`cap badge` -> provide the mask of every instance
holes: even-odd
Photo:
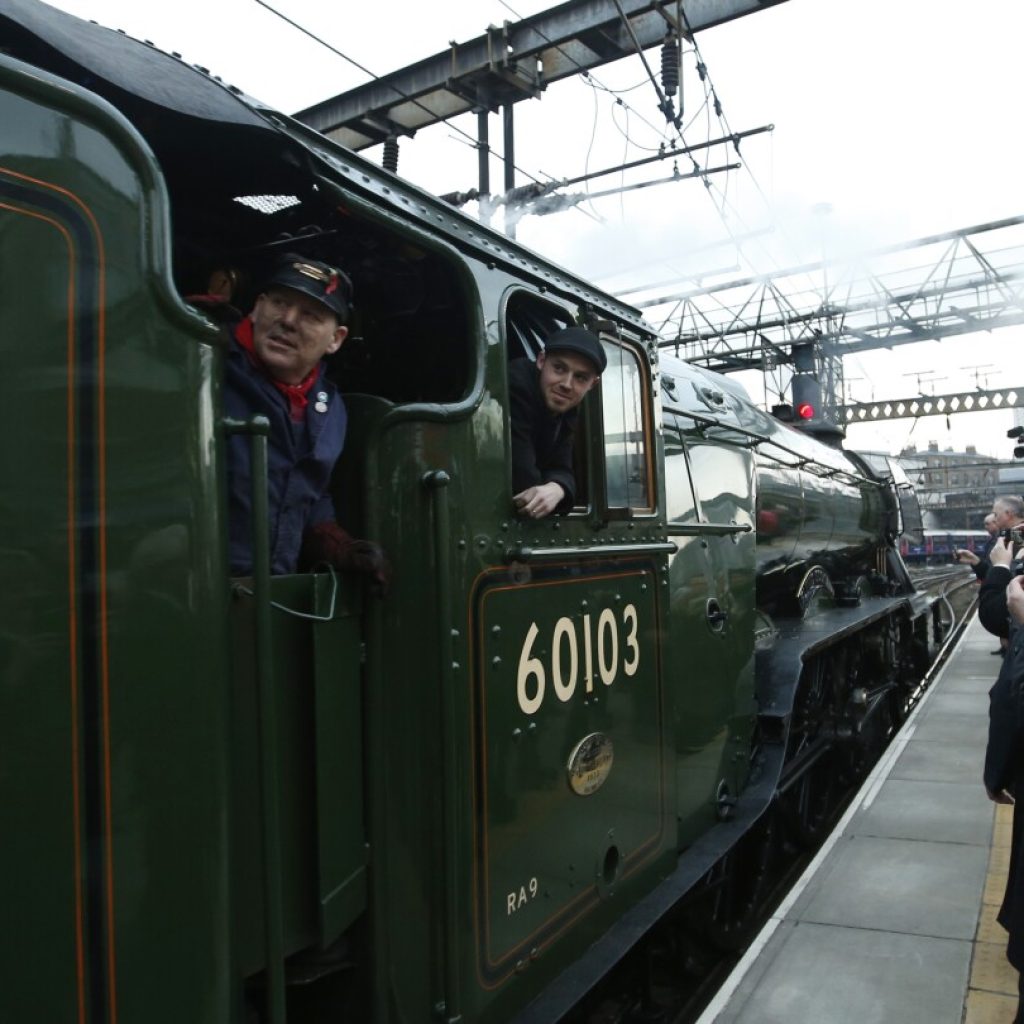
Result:
[[[295,262],[291,265],[295,271],[303,275],[311,278],[321,283],[325,283],[329,280],[335,280],[335,287],[337,286],[336,282],[337,274],[335,273],[329,275],[319,267],[303,262]]]

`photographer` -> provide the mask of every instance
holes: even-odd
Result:
[[[1007,654],[998,677],[990,692],[989,730],[984,769],[984,783],[988,797],[996,803],[1014,804],[1016,795],[1024,790],[1024,627],[1024,578],[1018,573],[1010,578],[1004,592],[1004,614],[1012,634]],[[1024,1004],[1024,862],[1024,812],[1014,808],[1007,886],[996,920],[1008,931],[1007,959],[1021,974],[1018,1020]],[[1007,545],[1002,537],[996,547]]]
[[[990,512],[984,519],[984,528],[989,535],[980,556],[975,552],[964,549],[957,549],[953,552],[957,563],[970,565],[976,577],[979,581],[983,580],[990,566],[989,554],[999,535],[999,529],[994,512]]]
[[[1014,804],[1017,793],[1024,791],[1024,578],[1019,557],[1022,548],[1019,527],[1024,516],[1024,502],[1014,495],[995,499],[993,510],[1000,533],[989,554],[991,565],[980,587],[978,616],[985,628],[1003,638],[1005,655],[999,675],[990,691],[989,726],[983,778],[988,799],[1001,804]],[[1024,815],[1015,805],[1007,883],[997,920],[1008,931],[1007,960],[1020,974],[1018,1008],[1015,1020],[1021,1021],[1024,1008]]]
[[[1011,531],[1024,526],[1024,500],[1017,496],[1002,496],[995,499],[992,509],[1000,534],[988,554],[990,566],[983,579],[979,594],[978,617],[984,627],[990,632],[1002,638],[1009,637],[1010,621],[1007,604],[1006,588],[1011,578],[1019,573],[1019,565],[1014,562],[1014,546],[1011,540]]]

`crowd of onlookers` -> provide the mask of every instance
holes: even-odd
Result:
[[[1003,657],[998,677],[990,692],[990,720],[983,779],[988,797],[999,804],[1014,804],[1017,792],[1024,793],[1024,621],[1024,579],[1018,556],[1024,553],[1018,529],[1024,528],[1024,500],[1018,496],[997,497],[984,525],[991,538],[982,557],[966,551],[957,552],[959,561],[971,565],[981,583],[977,615],[987,630],[1000,638],[1000,646],[994,653]],[[997,920],[1008,932],[1007,960],[1021,974],[1016,1022],[1024,1020],[1024,837],[1024,814],[1014,806],[1010,862],[1006,889]]]

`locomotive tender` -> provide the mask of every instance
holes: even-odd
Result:
[[[915,593],[893,543],[913,499],[891,472],[772,420],[730,382],[659,354],[658,338],[635,311],[297,123],[154,48],[29,0],[0,0],[0,311],[5,370],[2,432],[8,494],[2,509],[0,800],[5,950],[0,1021],[150,1024],[555,1020],[672,928],[698,944],[742,932],[772,820],[804,839],[822,824],[836,774],[855,774],[898,719],[939,632],[928,600]],[[259,424],[224,424],[219,400],[223,334],[180,296],[202,291],[212,269],[230,273],[241,309],[282,247],[339,262],[354,278],[357,306],[350,338],[330,364],[350,408],[349,436],[334,486],[343,524],[384,544],[397,570],[386,600],[365,599],[355,581],[325,573],[231,581],[227,576],[224,461],[226,429],[249,432],[259,452]],[[601,335],[610,365],[582,416],[578,449],[579,505],[566,517],[520,522],[511,509],[507,361],[536,353],[549,330],[579,321]]]

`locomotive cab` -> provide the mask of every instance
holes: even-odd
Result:
[[[71,425],[83,427],[75,470],[103,513],[84,510],[78,528],[122,588],[105,619],[88,564],[77,609],[115,655],[89,714],[111,694],[104,742],[88,745],[88,862],[77,860],[90,896],[66,945],[93,974],[97,1015],[116,1004],[126,1018],[223,1022],[243,1016],[246,1002],[272,1020],[282,1001],[301,1015],[318,1002],[380,1021],[421,1019],[439,1003],[474,1020],[504,1019],[583,953],[619,914],[620,900],[639,898],[667,869],[677,845],[668,728],[674,706],[658,644],[668,607],[661,594],[669,542],[660,522],[659,415],[653,400],[654,337],[636,313],[280,115],[269,114],[172,58],[21,0],[4,0],[8,49],[44,69],[27,75],[6,56],[8,136],[6,190],[41,207],[73,192],[66,219],[90,241],[81,278],[43,244],[47,214],[5,213],[24,241],[81,307],[56,312],[33,351],[50,359],[62,336],[56,321],[96,323],[96,366],[70,365]],[[206,291],[212,270],[231,270],[233,305],[244,314],[277,255],[288,250],[331,261],[353,277],[355,300],[349,338],[328,363],[349,408],[349,434],[331,486],[342,525],[383,544],[396,570],[392,592],[384,602],[365,600],[355,581],[320,573],[231,582],[226,569],[225,440],[219,392],[225,333],[180,298]],[[578,451],[579,505],[567,515],[529,524],[514,516],[509,465],[508,359],[535,353],[552,326],[579,322],[600,332],[611,366],[583,412]],[[205,980],[151,1006],[162,944],[188,938]],[[194,796],[173,817],[138,817],[132,808],[169,802],[180,787]],[[132,639],[145,633],[155,658],[144,689],[127,683],[146,653]],[[182,726],[180,750],[158,721],[139,727],[143,704]],[[66,1019],[90,986],[72,980],[51,1018]],[[138,587],[162,593],[175,615],[156,617]],[[117,545],[93,540],[109,518],[118,524]],[[90,141],[80,152],[60,141],[80,129]],[[149,925],[155,918],[176,922],[169,940]],[[115,445],[110,474],[93,455]],[[149,849],[145,879],[128,870]]]

